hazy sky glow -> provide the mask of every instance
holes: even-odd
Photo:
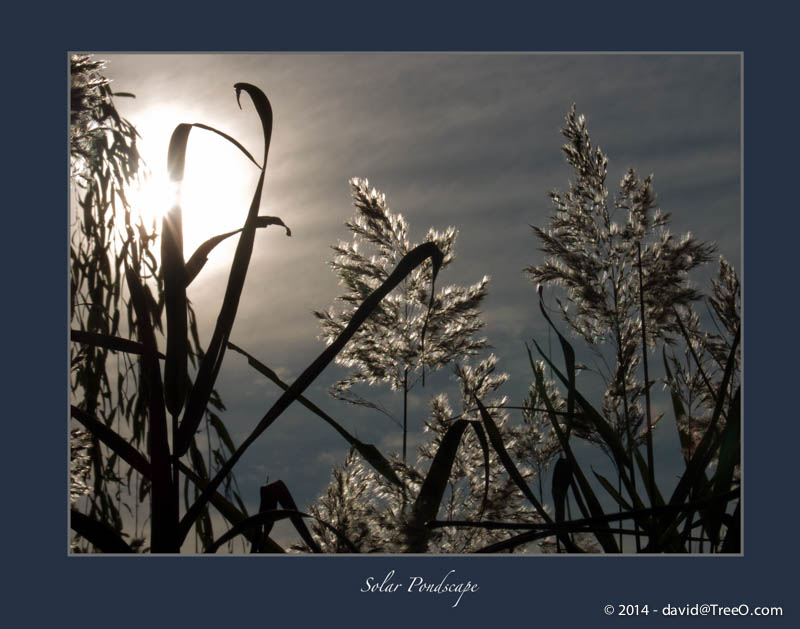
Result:
[[[273,104],[274,126],[261,213],[280,216],[293,231],[290,239],[278,228],[260,230],[231,339],[291,381],[323,348],[313,310],[327,308],[338,293],[337,280],[327,265],[331,244],[350,237],[343,223],[353,214],[348,183],[353,176],[368,178],[410,222],[412,240],[420,241],[429,227],[457,226],[456,259],[442,279],[443,283],[472,283],[489,274],[489,296],[484,303],[485,332],[502,369],[512,375],[503,389],[513,405],[521,403],[531,377],[524,341],[548,338],[533,288],[521,269],[543,260],[530,224],[545,226],[550,209],[548,190],[565,187],[572,174],[560,153],[562,121],[573,101],[586,116],[592,139],[610,158],[608,183],[611,195],[628,166],[643,175],[653,172],[661,209],[672,214],[672,232],[692,231],[699,239],[712,241],[741,274],[740,166],[741,60],[739,55],[341,54],[103,55],[115,90],[135,93],[136,100],[119,99],[118,107],[142,134],[142,154],[155,175],[164,172],[169,135],[180,122],[203,122],[233,135],[258,157],[262,153],[260,122],[246,97],[238,109],[232,84],[245,81],[261,87]],[[267,480],[284,479],[302,509],[326,486],[331,465],[342,460],[348,444],[319,419],[295,404],[259,439],[240,463],[237,474],[247,506],[258,509],[258,487]],[[195,129],[189,141],[184,218],[187,256],[206,238],[241,226],[259,172],[221,138]],[[237,354],[227,352],[217,386],[229,410],[224,416],[235,442],[240,443],[276,399],[277,390]],[[329,398],[325,390],[346,372],[331,365],[306,394],[365,442],[373,442],[383,451],[398,450],[402,433],[383,416],[361,412]],[[199,315],[201,338],[208,342],[221,302],[235,243],[233,238],[218,248],[188,293]],[[422,424],[428,399],[450,384],[445,372],[414,392],[410,416],[411,445]],[[712,269],[694,278],[706,290]],[[388,405],[401,403],[386,392],[381,399]],[[671,443],[673,424],[661,431]]]

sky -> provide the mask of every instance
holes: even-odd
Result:
[[[443,284],[472,284],[489,275],[489,295],[483,305],[484,333],[510,379],[502,389],[513,405],[521,403],[532,377],[524,342],[547,340],[546,324],[539,313],[535,289],[521,270],[544,260],[530,225],[546,226],[551,209],[547,192],[566,188],[572,172],[561,154],[563,120],[573,102],[586,117],[591,138],[609,157],[608,185],[612,194],[627,168],[653,174],[661,210],[672,213],[672,233],[692,232],[699,240],[712,241],[741,274],[741,57],[733,54],[306,54],[101,54],[114,90],[135,93],[136,99],[119,98],[117,107],[142,135],[140,148],[156,182],[163,176],[170,133],[181,122],[201,122],[231,134],[257,156],[262,155],[261,123],[245,95],[237,107],[233,85],[242,81],[261,87],[272,103],[274,122],[261,214],[278,215],[293,230],[291,239],[278,227],[259,231],[231,339],[290,382],[324,349],[314,311],[328,308],[340,292],[330,268],[331,245],[350,237],[344,223],[353,215],[348,179],[366,177],[409,222],[411,241],[420,242],[429,228],[458,227],[456,258],[440,279]],[[349,447],[328,425],[295,404],[253,445],[237,467],[237,477],[249,509],[258,510],[258,486],[281,478],[303,509],[326,487],[332,465],[341,462]],[[242,226],[259,171],[236,150],[214,134],[194,129],[189,142],[183,204],[186,258],[207,237]],[[227,352],[217,385],[228,410],[223,416],[236,443],[243,440],[277,398],[277,390],[236,353]],[[399,450],[402,432],[383,416],[354,409],[327,396],[327,387],[347,372],[331,365],[305,394],[357,436],[386,452]],[[209,342],[236,242],[231,239],[218,247],[188,292],[198,315],[202,341]],[[441,391],[454,391],[449,375],[444,372],[413,392],[410,409],[410,444],[419,442],[428,400]],[[674,428],[659,431],[666,470],[678,459]],[[704,290],[715,267],[692,276]],[[380,400],[395,408],[401,399],[381,389]],[[153,206],[153,197],[144,192],[137,200]]]

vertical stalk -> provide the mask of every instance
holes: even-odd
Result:
[[[174,486],[175,500],[180,512],[180,495],[180,481],[178,467],[178,458],[173,451],[171,459],[172,469],[172,481]],[[173,448],[177,437],[178,425],[178,417],[176,413],[171,416],[172,440]]]
[[[122,513],[121,500],[121,488],[118,488],[117,497],[117,509],[118,513]],[[119,457],[117,460],[116,472],[118,480],[122,478],[120,465],[121,460]],[[118,414],[116,421],[117,429],[116,427],[117,434],[121,434],[121,418]],[[120,370],[119,365],[119,355],[117,358],[117,368],[118,374]]]
[[[407,407],[408,385],[408,367],[406,367],[404,371],[403,394],[403,431],[402,454],[403,463],[406,464],[407,440]]]
[[[627,390],[625,374],[623,373],[621,382],[623,395],[624,427],[625,425],[628,450],[628,454],[630,461],[631,485],[634,494],[636,493],[636,473],[634,461],[633,450],[635,446],[631,431],[630,420],[627,396]],[[616,336],[617,363],[622,365],[622,336],[619,324],[618,307],[618,296],[616,284],[616,274],[611,277],[614,301]],[[634,520],[635,538],[637,553],[641,551],[641,541],[638,522]],[[619,486],[621,486],[622,470],[618,469],[618,480]],[[631,494],[631,502],[635,505],[634,495]]]
[[[623,534],[620,530],[619,535],[619,543],[620,551],[623,552]],[[622,484],[621,475],[618,475],[618,491],[622,496]],[[622,505],[620,505],[619,512],[621,515],[622,511]],[[622,520],[620,520],[620,529],[622,528]],[[638,533],[637,535],[637,541],[638,543]],[[637,551],[639,550],[637,543]]]
[[[643,358],[644,377],[646,408],[647,432],[646,446],[647,445],[649,491],[652,505],[654,505],[655,491],[653,446],[652,439],[652,427],[647,354],[645,312],[643,290],[643,278],[641,254],[641,243],[637,241],[638,262],[640,293],[641,324],[642,330]]]
[[[138,275],[130,266],[125,271],[131,299],[136,315],[137,336],[145,348],[140,360],[142,378],[148,399],[148,431],[147,440],[152,472],[151,486],[151,553],[178,553],[180,546],[178,535],[179,509],[179,492],[173,481],[173,465],[174,457],[169,445],[167,413],[159,364],[156,339],[143,288]]]
[[[137,538],[139,534],[138,524],[139,522],[139,503],[138,496],[134,496],[134,538]],[[134,472],[134,477],[135,481],[134,486],[135,490],[133,490],[138,492],[139,484],[142,482],[138,470]]]
[[[544,498],[542,478],[542,465],[537,463],[537,472],[539,492],[539,498],[542,503],[544,502]]]

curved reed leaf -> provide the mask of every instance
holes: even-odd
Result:
[[[188,123],[180,123],[175,128],[171,137],[168,150],[168,158],[167,167],[170,180],[176,182],[182,182],[184,177],[185,165],[185,159],[188,140],[192,125]]]
[[[279,225],[284,227],[286,232],[287,237],[291,237],[291,230],[280,218],[275,216],[270,216],[262,215],[256,217],[256,228],[263,228],[267,227],[271,225]]]
[[[220,243],[229,237],[242,232],[241,228],[226,233],[220,234],[208,239],[199,246],[191,256],[185,265],[186,273],[186,284],[189,285],[199,273],[207,261],[209,253]]]
[[[183,251],[182,211],[177,194],[173,204],[163,217],[161,240],[161,259],[164,282],[164,295],[167,323],[167,346],[164,379],[165,400],[167,408],[174,417],[181,412],[186,396],[188,373],[188,323],[187,319],[186,274]],[[179,189],[184,178],[185,156],[191,125],[179,124],[174,130],[170,140],[168,152],[168,169],[170,178]]]
[[[215,236],[207,240],[198,247],[186,263],[186,283],[187,287],[199,273],[205,264],[211,251],[221,242],[233,235],[240,233],[242,228]],[[264,228],[270,225],[280,225],[285,228],[287,236],[291,236],[291,230],[283,222],[280,218],[269,216],[257,216],[256,228]]]
[[[185,152],[189,134],[191,128],[197,128],[215,133],[237,147],[257,168],[262,169],[262,167],[244,146],[234,138],[218,129],[202,123],[181,123],[176,129],[180,128],[180,135],[176,143],[176,151],[183,152],[183,158],[179,157],[179,153],[176,153],[176,161],[172,162],[175,167],[175,173],[183,173],[185,162]],[[170,168],[170,176],[174,172]]]
[[[164,289],[167,317],[167,359],[165,367],[165,388],[167,407],[174,416],[181,411],[186,395],[188,341],[187,336],[186,287],[197,274],[207,260],[208,252],[224,239],[243,230],[239,230],[207,240],[190,259],[189,264],[184,264],[181,208],[178,199],[164,217],[162,233],[162,265],[164,276]],[[189,134],[193,126],[217,133],[231,142],[246,154],[250,160],[258,165],[242,145],[227,134],[206,125],[184,123],[177,126],[171,138],[168,154],[168,168],[171,180],[180,188],[184,176],[185,156]],[[256,227],[265,227],[272,224],[280,224],[286,228],[288,236],[292,233],[278,217],[265,216],[256,218]]]
[[[235,146],[257,167],[261,169],[262,167],[244,146],[231,136],[213,127],[200,123],[192,123],[191,126],[215,133],[227,140]]]
[[[276,493],[269,484],[260,488],[260,500],[258,512],[261,513],[278,509],[279,505]],[[261,532],[261,536],[269,535],[273,527],[274,523],[270,521],[265,523]],[[259,548],[261,544],[255,544],[254,542],[252,552],[260,552]]]
[[[446,432],[432,461],[429,469],[412,509],[413,517],[410,524],[411,532],[407,551],[411,553],[426,553],[429,532],[426,526],[428,521],[435,519],[441,504],[444,493],[450,478],[452,467],[462,436],[468,424],[467,420],[460,419],[453,423]]]
[[[205,503],[246,450],[315,379],[342,349],[384,297],[402,282],[404,278],[427,259],[432,259],[433,281],[441,266],[443,255],[434,243],[428,242],[418,246],[403,257],[395,269],[382,285],[370,294],[356,311],[348,325],[340,334],[295,381],[273,405],[248,437],[219,471],[207,489],[187,512],[181,522],[180,534],[183,539]]]
[[[260,488],[260,493],[261,503],[259,511],[264,512],[273,510],[280,506],[288,511],[299,512],[295,502],[288,488],[283,481],[279,480]],[[300,536],[309,548],[315,553],[322,553],[321,549],[312,536],[301,516],[295,515],[291,515],[290,520]],[[268,535],[271,529],[271,522],[265,528],[264,535]]]
[[[272,129],[272,108],[266,96],[258,87],[238,82],[235,86],[238,103],[241,91],[245,91],[251,96],[261,121],[264,140],[264,157],[261,172],[234,256],[223,301],[211,341],[200,365],[195,383],[190,392],[182,420],[178,428],[175,440],[175,454],[179,457],[185,453],[191,440],[199,425],[208,402],[225,353],[226,345],[234,322],[252,253],[256,229],[258,225],[258,215],[264,183]]]

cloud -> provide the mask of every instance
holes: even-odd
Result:
[[[236,106],[232,83],[245,80],[265,89],[276,115],[261,213],[280,216],[294,231],[290,239],[273,227],[259,234],[231,339],[292,380],[322,349],[312,310],[327,308],[340,290],[328,266],[331,244],[348,235],[343,223],[353,214],[347,181],[352,176],[367,177],[412,224],[412,238],[420,240],[429,226],[458,226],[457,258],[442,278],[443,283],[476,283],[485,273],[492,277],[484,309],[487,334],[503,369],[513,374],[504,391],[518,403],[528,388],[530,369],[522,340],[546,336],[533,289],[521,270],[543,259],[529,224],[545,225],[550,209],[547,191],[565,187],[571,174],[560,153],[562,120],[573,102],[586,114],[593,140],[608,153],[611,164],[608,182],[612,195],[622,174],[630,165],[643,174],[655,171],[655,187],[664,210],[672,212],[676,233],[690,229],[701,238],[719,241],[720,251],[737,264],[741,239],[739,213],[740,59],[731,55],[492,55],[361,54],[265,55],[112,55],[108,70],[116,89],[135,92],[138,99],[124,103],[123,113],[135,123],[140,115],[152,121],[141,132],[162,135],[152,139],[154,165],[161,162],[172,124],[197,121],[221,127],[260,156],[261,140],[259,121],[243,98],[243,112]],[[295,404],[253,447],[240,468],[243,488],[253,495],[266,472],[286,480],[301,505],[317,496],[326,482],[331,462],[347,445],[331,430]],[[239,442],[276,397],[276,388],[253,371],[242,357],[228,354],[219,381],[229,411],[226,415]],[[201,337],[210,339],[236,242],[234,238],[219,247],[190,291],[200,319]],[[401,435],[389,420],[373,421],[326,397],[325,390],[342,372],[331,366],[311,388],[316,402],[375,442],[397,450]],[[233,191],[236,207],[246,206],[253,190]],[[222,149],[208,149],[207,158],[223,160]],[[415,426],[421,426],[425,404],[415,412]]]

